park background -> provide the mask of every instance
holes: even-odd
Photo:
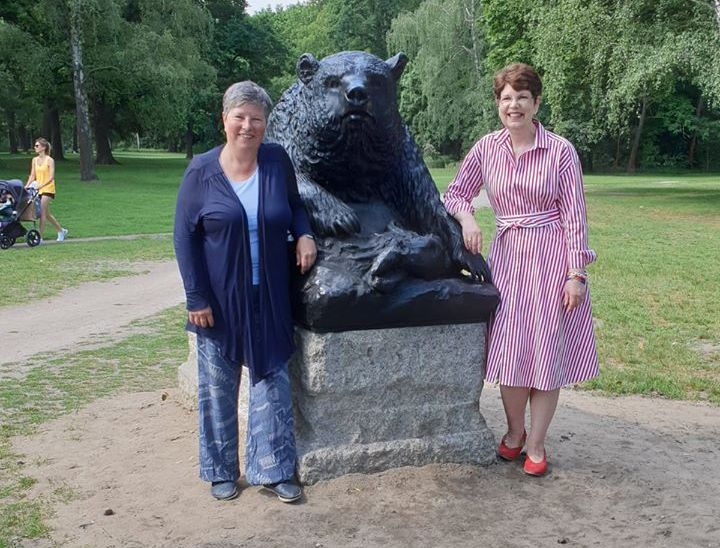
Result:
[[[411,58],[399,85],[400,109],[428,163],[440,191],[445,189],[463,155],[480,136],[499,127],[491,90],[492,74],[510,61],[528,61],[540,70],[545,85],[539,118],[549,128],[570,139],[580,152],[585,174],[591,244],[600,258],[590,269],[595,324],[602,376],[580,387],[611,395],[632,394],[720,403],[720,154],[720,4],[710,0],[547,1],[399,0],[321,0],[249,14],[243,1],[219,0],[19,0],[0,4],[0,179],[27,178],[34,137],[49,137],[57,163],[58,196],[52,211],[71,232],[67,244],[0,252],[0,273],[9,286],[0,309],[55,295],[65,288],[137,272],[136,264],[173,259],[171,232],[176,191],[188,158],[221,142],[220,108],[222,91],[232,82],[251,78],[267,88],[275,101],[294,80],[296,59],[305,51],[320,57],[345,49],[365,50],[386,58],[401,50]],[[30,433],[50,418],[112,393],[170,387],[188,350],[182,330],[183,310],[178,306],[153,319],[146,333],[90,351],[34,358],[21,367],[30,372],[20,379],[0,373],[0,547],[16,539],[47,536],[47,507],[26,495],[34,483],[10,447],[13,436]],[[86,158],[81,162],[77,100],[87,103]],[[71,36],[82,51],[83,86],[76,86]],[[491,211],[481,208],[476,215],[488,237],[495,230]]]

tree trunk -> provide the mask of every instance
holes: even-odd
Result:
[[[622,133],[618,132],[616,142],[616,146],[614,160],[612,168],[615,171],[619,169],[620,165],[621,143],[621,134]]]
[[[54,152],[53,156],[55,160],[65,160],[63,143],[62,138],[62,130],[60,122],[59,112],[57,108],[52,109],[52,125],[51,140]]]
[[[193,147],[192,149],[193,141],[193,136],[192,129],[189,123],[186,131],[185,138],[185,145],[186,159],[193,159]]]
[[[118,163],[114,158],[112,154],[110,140],[110,129],[111,125],[110,112],[103,102],[97,99],[93,99],[93,117],[95,134],[96,156],[96,163],[103,165],[113,165]]]
[[[714,0],[714,5],[716,20],[716,22],[718,26],[718,30],[720,31],[720,0]]]
[[[706,172],[709,171],[710,165],[710,160],[709,147],[706,147],[706,153],[705,170]]]
[[[53,107],[46,102],[43,117],[43,131],[44,135],[49,141],[51,145],[52,157],[57,161],[61,161],[65,160],[63,147],[59,113],[57,108]]]
[[[465,10],[465,17],[466,21],[469,26],[472,44],[471,49],[471,53],[475,70],[476,82],[480,83],[483,71],[479,43],[480,39],[478,35],[475,0],[470,0],[466,3]]]
[[[642,101],[641,110],[634,136],[627,169],[628,173],[634,173],[636,170],[638,153],[642,135],[642,133],[646,116],[647,104],[647,96],[643,95]]]
[[[30,135],[25,127],[21,125],[18,129],[18,135],[21,148],[26,152],[32,149],[32,142],[31,144],[32,139]]]
[[[18,147],[18,142],[16,126],[16,119],[14,111],[9,111],[6,116],[8,128],[8,134],[9,150],[10,154],[16,154],[19,152]]]
[[[178,148],[177,139],[173,137],[169,137],[167,143],[167,151],[171,153],[175,153],[178,152]]]
[[[82,56],[82,47],[80,17],[81,10],[76,0],[70,0],[70,33],[71,53],[73,65],[73,79],[76,109],[77,136],[80,154],[80,175],[81,181],[89,181],[97,179],[92,156],[91,134],[88,101],[85,86],[85,77]]]
[[[52,147],[51,134],[52,130],[51,113],[51,107],[48,100],[46,99],[43,106],[42,129],[41,135],[50,142]]]
[[[72,142],[72,149],[73,153],[77,153],[78,151],[78,126],[77,122],[75,122],[73,127]]]
[[[697,149],[698,135],[697,129],[692,136],[689,146],[688,155],[688,167],[693,168],[695,163],[695,153]],[[702,95],[699,96],[697,105],[696,110],[696,120],[699,121],[702,113],[703,107],[703,101]]]

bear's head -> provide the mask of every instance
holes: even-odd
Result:
[[[312,54],[303,54],[297,62],[296,70],[298,78],[306,89],[304,94],[308,96],[316,103],[320,98],[328,114],[357,126],[367,119],[383,120],[397,117],[397,83],[407,62],[407,58],[404,53],[399,53],[387,61],[383,61],[374,55],[363,52],[342,52],[325,58],[319,63]]]
[[[311,54],[303,54],[297,62],[296,115],[302,117],[305,125],[306,141],[314,151],[307,150],[311,155],[316,152],[325,157],[325,152],[332,150],[334,158],[349,166],[354,164],[371,165],[375,162],[383,162],[403,139],[403,126],[399,115],[397,101],[397,84],[407,62],[407,56],[402,52],[385,61],[369,53],[351,51],[331,55],[319,61]]]

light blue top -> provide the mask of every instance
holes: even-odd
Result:
[[[247,180],[238,182],[230,181],[232,187],[239,199],[245,211],[247,217],[251,256],[253,285],[258,285],[260,280],[259,263],[258,211],[259,201],[259,179],[257,168],[253,175]]]

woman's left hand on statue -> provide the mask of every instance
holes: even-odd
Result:
[[[576,279],[570,279],[565,282],[563,294],[563,306],[567,312],[571,312],[582,304],[586,297],[587,286]]]
[[[317,251],[315,243],[312,238],[305,236],[298,237],[296,248],[296,263],[300,268],[301,274],[305,274],[313,265],[316,259]]]

